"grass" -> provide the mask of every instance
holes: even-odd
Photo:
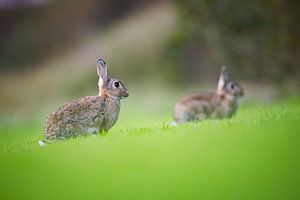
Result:
[[[60,142],[41,148],[37,145],[37,141],[42,138],[42,121],[13,124],[2,124],[0,131],[0,178],[1,184],[0,195],[1,199],[297,199],[300,195],[299,189],[300,149],[300,102],[298,98],[293,100],[264,106],[255,104],[243,105],[236,116],[232,119],[188,124],[176,127],[170,127],[169,109],[136,115],[138,111],[130,110],[124,106],[118,123],[107,136],[87,137]]]

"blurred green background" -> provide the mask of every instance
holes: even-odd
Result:
[[[108,63],[111,76],[119,78],[128,86],[131,96],[129,101],[134,102],[141,98],[153,98],[153,93],[165,94],[174,93],[176,98],[191,91],[215,89],[220,66],[227,65],[233,78],[240,82],[245,87],[246,93],[244,100],[267,102],[298,94],[300,81],[299,54],[300,43],[299,38],[299,1],[283,1],[273,0],[264,2],[257,0],[238,1],[190,0],[184,1],[150,0],[119,0],[115,1],[103,0],[99,1],[93,0],[80,1],[62,0],[2,0],[0,4],[0,117],[3,120],[10,116],[18,117],[30,114],[38,118],[45,117],[48,113],[67,100],[87,95],[97,94],[97,81],[95,61],[99,57],[104,57]]]
[[[212,0],[114,0],[0,0],[0,187],[0,199],[84,199],[200,199],[296,199],[299,195],[299,147],[300,103],[299,99],[300,83],[300,27],[300,1],[294,0],[243,0],[220,1]],[[56,143],[41,149],[36,142],[42,139],[46,116],[66,101],[98,93],[96,67],[96,59],[102,57],[107,61],[110,75],[123,81],[129,89],[129,97],[123,100],[119,120],[107,136],[80,138]],[[231,77],[243,86],[246,94],[236,115],[231,119],[193,123],[178,127],[170,127],[173,107],[178,98],[188,93],[196,91],[215,90],[221,65],[226,65],[229,69]]]

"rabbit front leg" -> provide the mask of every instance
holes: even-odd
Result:
[[[99,132],[99,128],[95,127],[91,127],[87,129],[87,132],[90,134],[95,135]]]
[[[101,129],[94,127],[90,127],[92,128],[88,128],[87,133],[89,134],[93,134],[91,135],[96,136],[99,132],[101,135],[105,135],[108,131],[107,129],[103,129],[99,130]]]

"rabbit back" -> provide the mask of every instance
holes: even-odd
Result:
[[[62,106],[58,108],[55,112],[49,115],[46,122],[45,133],[45,139],[61,139],[73,137],[80,135],[86,134],[89,128],[96,128],[99,130],[104,130],[106,131],[112,127],[117,120],[120,108],[120,102],[109,102],[106,98],[99,96],[89,96],[73,101],[67,102]]]

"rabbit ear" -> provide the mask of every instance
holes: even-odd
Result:
[[[108,81],[107,72],[107,65],[105,61],[101,58],[99,60],[98,58],[97,65],[97,71],[99,78],[98,87],[99,85],[99,95],[101,95],[104,87],[107,85],[107,79]]]
[[[228,76],[228,72],[226,66],[223,66],[221,69],[220,75],[218,83],[217,92],[219,94],[223,94],[223,89],[225,84],[228,80],[229,79]]]
[[[106,80],[107,82],[107,65],[105,61],[101,58],[99,60],[98,58],[97,65],[97,71],[99,78],[103,79],[105,83]]]

